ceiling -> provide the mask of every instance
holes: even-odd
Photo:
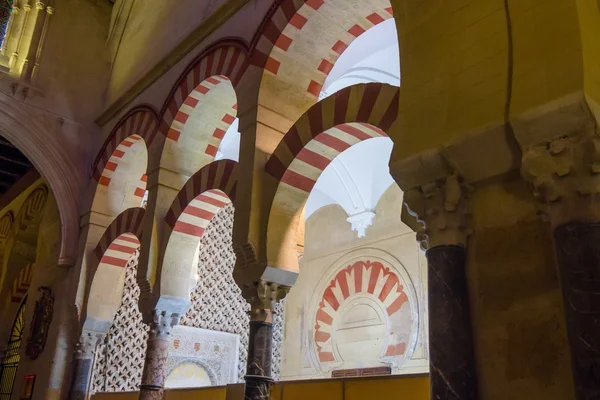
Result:
[[[25,155],[24,155],[4,137],[0,136],[0,196],[4,195],[17,182],[28,172],[34,168]]]

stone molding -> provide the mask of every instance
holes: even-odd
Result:
[[[416,227],[417,239],[422,249],[426,250],[441,245],[457,245],[466,246],[468,237],[472,232],[470,225],[472,187],[464,182],[454,173],[444,179],[440,179],[422,186],[408,190],[404,195],[404,203],[410,215],[416,218],[417,223]]]

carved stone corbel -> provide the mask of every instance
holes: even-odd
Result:
[[[550,221],[554,228],[570,221],[591,222],[600,222],[600,135],[596,133],[582,133],[574,136],[564,137],[524,149],[521,170],[522,177],[532,184],[534,196],[539,200],[542,206],[542,215]]]
[[[466,246],[468,237],[472,232],[470,225],[472,187],[463,182],[455,173],[447,177],[407,191],[404,195],[404,203],[410,215],[416,218],[418,225],[416,231],[418,241],[423,251],[440,245],[459,245]]]
[[[245,297],[250,305],[250,316],[252,321],[272,322],[274,303],[279,301],[285,298],[290,289],[290,287],[280,285],[276,283],[267,282],[260,280],[250,288],[246,290]]]

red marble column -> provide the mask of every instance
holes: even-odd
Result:
[[[139,400],[157,400],[162,399],[164,392],[164,384],[166,376],[169,348],[171,341],[171,334],[172,328],[179,322],[179,314],[173,314],[166,311],[155,310],[154,317],[147,342],[147,347],[145,361],[140,389]]]

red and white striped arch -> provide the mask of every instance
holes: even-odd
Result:
[[[388,0],[309,0],[305,1],[291,0],[283,0],[264,24],[262,34],[258,39],[252,57],[253,64],[264,68],[264,72],[259,97],[259,104],[275,111],[293,121],[311,105],[316,102],[325,80],[339,57],[356,38],[373,26],[393,17],[393,11]]]
[[[96,260],[96,267],[92,269],[93,276],[87,302],[86,324],[90,321],[103,322],[102,326],[110,327],[121,301],[125,276],[126,265],[132,257],[134,252],[140,247],[140,241],[145,210],[141,208],[131,208],[120,214],[106,230],[93,253]]]
[[[118,244],[127,247],[133,247],[123,242],[135,243],[134,238],[137,243],[137,247],[139,247],[139,238],[141,237],[143,220],[145,213],[145,209],[137,207],[128,209],[121,213],[108,227],[94,250],[94,254],[97,260],[102,264],[102,259],[105,255],[115,240],[119,239]],[[123,266],[121,261],[115,261],[115,266]],[[126,235],[126,239],[120,239],[122,235]],[[123,252],[128,254],[129,250]],[[126,256],[122,255],[121,260]],[[132,250],[129,254],[133,253]],[[112,248],[116,249],[117,247]]]
[[[392,326],[393,317],[403,309],[410,314],[409,299],[398,275],[380,262],[358,261],[338,272],[324,291],[318,306],[315,318],[314,334],[313,338],[318,360],[323,363],[338,361],[335,353],[333,333],[336,319],[343,304],[353,299],[357,294],[366,294],[380,303],[388,315],[387,326],[388,336],[386,340],[385,351],[381,356],[386,357],[400,356],[405,353],[408,335],[399,335],[394,331],[402,327]]]
[[[398,111],[399,89],[385,84],[372,83],[353,86],[340,91],[316,104],[303,115],[284,137],[266,164],[265,170],[279,182],[272,204],[268,223],[267,242],[267,259],[270,266],[297,271],[298,263],[296,252],[297,232],[303,208],[314,185],[323,171],[336,156],[356,143],[372,138],[383,137],[396,119]]]
[[[204,167],[189,179],[172,204],[165,218],[166,223],[172,228],[166,247],[162,262],[161,285],[161,294],[179,298],[188,301],[191,290],[195,287],[197,266],[196,260],[198,247],[203,234],[214,216],[223,208],[235,200],[236,184],[236,162],[229,160],[219,160]]]
[[[159,130],[167,138],[161,160],[161,166],[186,176],[191,176],[198,170],[214,160],[220,143],[229,127],[237,117],[237,103],[236,88],[248,65],[248,61],[244,50],[236,43],[225,43],[214,48],[210,48],[193,61],[179,79],[163,108]]]
[[[159,129],[162,134],[167,136],[173,122],[182,105],[195,88],[208,78],[215,76],[224,76],[230,81],[235,89],[248,66],[248,61],[244,50],[237,44],[225,44],[214,48],[210,48],[200,54],[195,60],[190,63],[173,88],[161,112],[161,118]]]
[[[106,166],[109,162],[118,163],[132,143],[128,143],[126,140],[131,137],[138,139],[143,138],[147,145],[150,146],[156,133],[158,124],[158,118],[156,113],[150,106],[140,106],[133,109],[122,118],[117,124],[102,147],[97,157],[93,167],[94,178],[98,181],[100,181]]]
[[[156,133],[158,120],[155,112],[150,107],[140,106],[128,113],[116,126],[102,148],[96,160],[94,167],[94,177],[98,183],[96,187],[92,207],[93,211],[114,217],[127,208],[139,207],[146,191],[147,182],[148,154],[148,148]]]
[[[235,199],[236,187],[237,182],[235,172],[236,162],[229,160],[219,160],[204,167],[188,180],[175,199],[166,215],[165,220],[173,231],[200,237],[214,214]]]

